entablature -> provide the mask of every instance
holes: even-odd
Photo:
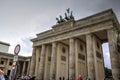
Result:
[[[39,45],[41,44],[50,42],[59,40],[63,39],[67,39],[68,38],[87,34],[88,33],[97,32],[95,31],[110,29],[108,28],[114,27],[116,26],[113,26],[113,23],[119,24],[118,23],[116,19],[116,17],[112,10],[113,9],[109,9],[109,10],[104,11],[100,13],[87,17],[76,21],[72,20],[68,21],[69,22],[64,22],[53,26],[51,30],[46,31],[42,33],[37,34],[37,38],[33,39],[32,38],[33,44],[33,46],[39,44]],[[117,27],[119,28],[118,25]]]

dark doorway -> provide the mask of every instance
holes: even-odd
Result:
[[[9,76],[11,71],[12,70],[8,70],[7,72],[7,76]]]

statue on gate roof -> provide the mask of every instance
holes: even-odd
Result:
[[[56,18],[57,22],[58,23],[67,22],[68,20],[72,20],[73,19],[74,21],[74,17],[72,13],[74,12],[70,11],[70,8],[66,9],[66,10],[64,19],[60,14],[59,18]]]

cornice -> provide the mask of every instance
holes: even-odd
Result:
[[[0,41],[0,45],[1,44],[5,45],[10,46],[10,45],[11,44]]]
[[[85,28],[89,26],[91,26],[97,24],[108,22],[116,22],[114,23],[118,24],[118,22],[114,20],[116,20],[115,16],[116,17],[112,9],[108,9],[108,10],[95,14],[79,20],[73,21],[75,20],[71,20],[67,22],[65,22],[58,24],[54,25],[51,30],[46,31],[42,33],[37,34],[37,38],[32,39],[33,42],[41,40],[52,37],[58,35],[71,32],[72,31],[79,29]]]

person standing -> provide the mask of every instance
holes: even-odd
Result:
[[[5,80],[4,76],[4,72],[0,69],[0,80]]]
[[[80,74],[79,77],[78,76],[77,80],[82,80],[82,78]]]
[[[61,80],[61,77],[59,77],[59,80]]]

